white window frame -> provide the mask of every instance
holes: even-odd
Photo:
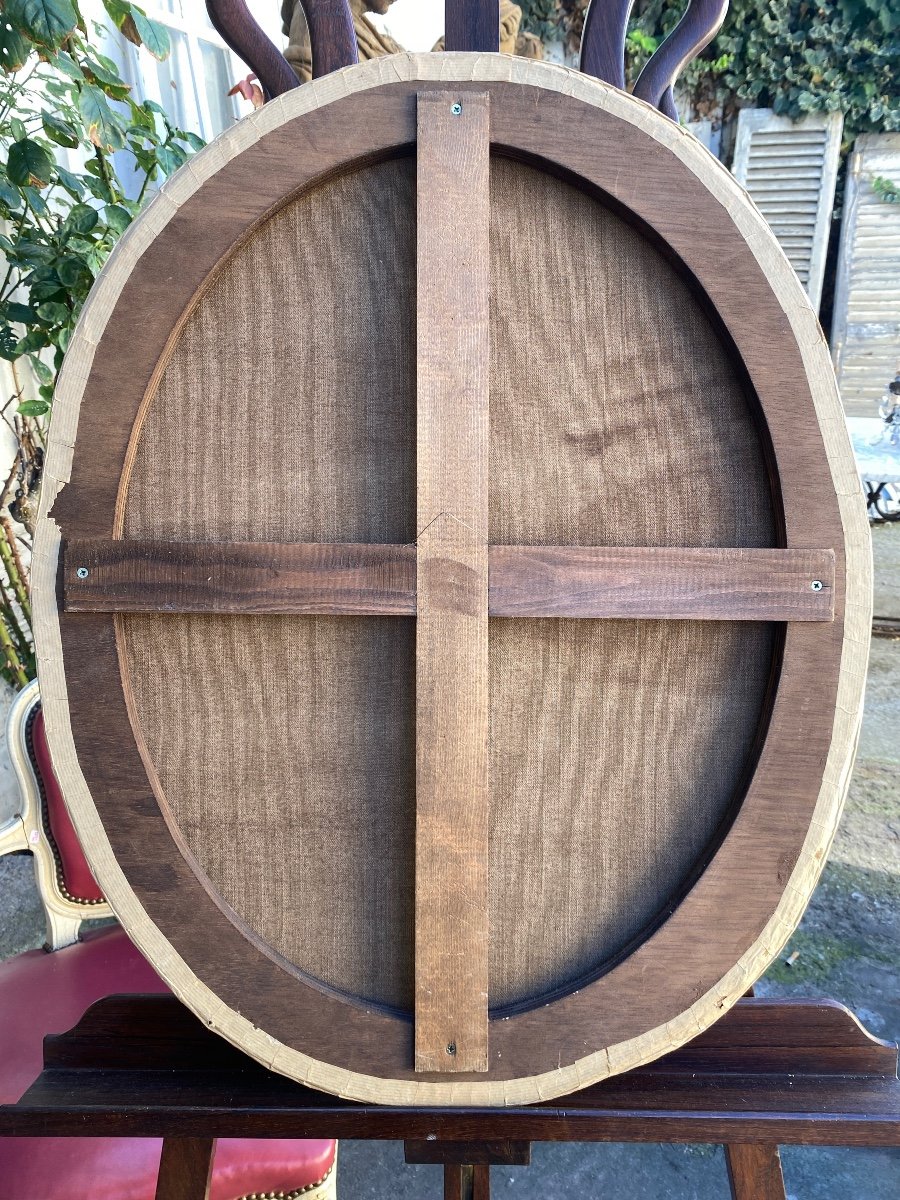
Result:
[[[177,49],[173,44],[173,74],[178,82],[185,109],[185,127],[209,142],[220,131],[214,127],[203,81],[202,43],[207,43],[227,53],[234,83],[246,75],[248,68],[229,48],[208,22],[203,0],[183,0],[174,6],[189,12],[189,17],[145,1],[142,5],[149,17],[172,31],[184,36],[186,49],[187,65],[180,60]],[[162,95],[154,58],[128,43],[128,60],[132,75],[131,81],[140,100],[153,100],[169,112],[168,98]],[[235,122],[240,116],[235,98],[231,98],[230,107]]]
[[[173,45],[173,74],[177,81],[185,113],[184,127],[209,142],[221,131],[214,126],[204,86],[202,48],[204,43],[226,53],[230,79],[235,84],[251,71],[246,63],[230,50],[208,20],[204,0],[174,0],[172,12],[157,0],[142,0],[141,6],[150,18],[167,28],[171,33],[183,35],[187,62],[183,62]],[[157,62],[146,51],[134,46],[113,29],[100,0],[88,0],[84,5],[85,15],[102,23],[115,34],[114,43],[101,48],[120,63],[123,76],[132,87],[136,101],[152,100],[161,105],[168,114],[173,115],[169,97],[162,95],[157,70]],[[276,0],[251,0],[249,7],[256,10],[255,16],[280,47],[284,42],[275,23],[278,6]],[[250,108],[236,96],[228,102],[235,122]]]

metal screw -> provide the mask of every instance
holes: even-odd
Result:
[[[457,1051],[456,1042],[450,1042],[447,1047],[447,1053],[451,1056],[455,1056]]]
[[[88,568],[82,566],[77,568],[76,573],[77,578],[82,580],[88,578],[89,574]]]
[[[824,585],[822,581],[818,580],[813,580],[811,584],[811,589],[815,592],[819,592],[823,590]]]
[[[455,116],[461,115],[462,111],[462,107],[461,103],[457,102],[451,105],[451,113]]]

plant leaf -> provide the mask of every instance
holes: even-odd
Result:
[[[80,283],[90,281],[92,277],[89,267],[83,260],[75,257],[68,257],[59,261],[56,265],[57,273],[61,284],[68,289],[73,289]]]
[[[124,132],[116,116],[102,91],[93,85],[85,84],[80,90],[78,100],[79,110],[86,125],[90,141],[101,150],[113,151],[122,148],[125,143]]]
[[[108,205],[104,211],[104,215],[107,225],[114,234],[119,235],[128,227],[132,220],[131,214],[122,205]]]
[[[78,23],[78,15],[70,0],[6,0],[4,7],[6,17],[12,25],[40,46],[54,50],[58,48],[75,29]]]
[[[61,185],[72,194],[79,197],[84,194],[84,186],[78,176],[56,164],[56,174]]]
[[[53,113],[43,109],[41,115],[43,129],[48,138],[55,143],[65,147],[74,148],[78,146],[79,140],[77,131],[71,123]]]
[[[13,74],[25,64],[31,52],[31,45],[21,32],[9,25],[4,21],[0,21],[0,66],[7,74]]]
[[[21,195],[16,188],[11,185],[6,179],[0,177],[0,201],[4,204],[12,211],[17,211],[22,206],[22,199]]]
[[[49,411],[50,405],[44,400],[28,400],[21,403],[18,407],[18,411],[21,415],[35,417],[44,415]]]
[[[20,186],[31,185],[38,188],[46,187],[52,179],[54,167],[53,159],[45,149],[33,140],[28,138],[16,142],[10,147],[7,165],[7,174],[10,181]]]
[[[35,186],[24,186],[22,189],[22,194],[37,216],[45,216],[49,212],[47,203]]]
[[[70,211],[65,222],[66,229],[73,233],[85,236],[95,228],[99,220],[99,215],[96,209],[87,204],[76,204]]]
[[[48,324],[57,325],[68,322],[71,316],[71,312],[67,305],[59,302],[52,301],[48,301],[39,305],[37,309],[38,318],[42,321]]]
[[[53,373],[47,365],[39,358],[32,359],[32,366],[36,375],[41,383],[45,385],[52,384],[54,378]]]
[[[143,45],[153,57],[160,61],[164,60],[169,56],[171,49],[169,34],[165,27],[149,18],[136,6],[132,5],[131,16],[136,30]]]
[[[31,306],[12,301],[8,301],[4,307],[6,320],[21,323],[29,323],[33,321],[35,316],[35,311]]]
[[[130,15],[131,5],[127,0],[103,0],[103,5],[107,13],[113,21],[117,28],[121,28],[126,17]]]
[[[79,81],[83,80],[84,75],[81,69],[71,56],[65,52],[61,52],[50,58],[50,64],[55,67],[63,74],[72,80]]]
[[[9,361],[14,361],[18,356],[16,349],[17,339],[8,325],[0,326],[0,358]]]
[[[15,351],[17,355],[27,354],[44,348],[51,344],[48,335],[48,331],[42,328],[33,328],[30,332],[17,343],[15,347]]]

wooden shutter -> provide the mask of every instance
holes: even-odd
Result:
[[[873,189],[872,180],[883,176],[900,185],[900,133],[864,136],[858,138],[849,162],[836,284],[832,336],[832,348],[842,399],[849,415],[876,416],[875,406],[888,382],[900,367],[900,206],[881,199]]]
[[[733,174],[746,189],[766,219],[804,286],[814,308],[819,309],[843,122],[842,113],[812,114],[798,122],[776,115],[769,109],[744,109],[739,116]]]

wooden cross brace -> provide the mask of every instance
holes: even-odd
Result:
[[[417,198],[417,537],[415,545],[228,543],[205,544],[73,539],[64,549],[64,604],[68,612],[243,613],[416,616],[416,809],[415,1068],[422,1072],[482,1072],[488,1070],[488,616],[813,621],[833,620],[834,553],[826,549],[536,547],[488,544],[488,433],[490,356],[489,189],[490,116],[488,94],[427,91],[418,97]]]

